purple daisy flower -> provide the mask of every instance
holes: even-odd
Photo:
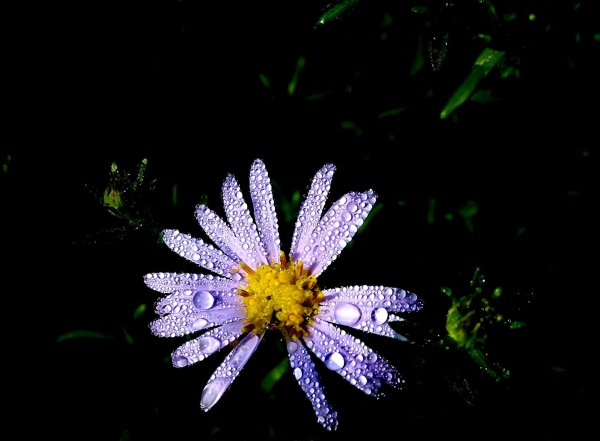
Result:
[[[169,294],[157,302],[156,310],[160,317],[149,325],[152,333],[161,337],[177,337],[208,329],[198,337],[183,344],[172,355],[173,366],[182,367],[199,362],[244,335],[211,377],[202,394],[200,407],[205,411],[212,408],[229,387],[256,349],[267,330],[279,330],[285,339],[293,375],[312,404],[319,423],[329,430],[337,428],[337,415],[328,402],[308,350],[351,384],[368,395],[379,396],[383,382],[397,388],[403,381],[394,366],[359,340],[335,325],[340,325],[401,340],[406,340],[389,326],[390,322],[402,320],[396,313],[417,311],[423,305],[415,294],[396,288],[377,286],[351,286],[322,290],[316,279],[337,257],[358,230],[375,203],[376,195],[373,191],[346,193],[321,217],[336,167],[326,164],[316,175],[298,216],[288,259],[280,249],[278,225],[269,177],[263,161],[255,160],[250,170],[250,191],[254,208],[254,221],[237,182],[231,174],[226,178],[221,192],[228,223],[202,204],[196,207],[196,216],[199,224],[217,247],[175,230],[164,230],[162,239],[177,254],[218,275],[167,273],[152,273],[145,276],[145,282],[151,289]]]

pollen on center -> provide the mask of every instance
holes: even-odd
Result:
[[[289,339],[295,340],[308,334],[307,327],[312,324],[312,317],[318,313],[318,307],[324,296],[317,285],[316,278],[311,276],[303,266],[302,262],[288,261],[281,251],[281,261],[272,265],[263,265],[254,270],[243,264],[241,266],[247,274],[246,278],[247,284],[238,291],[246,307],[246,322],[245,331],[253,331],[258,334],[263,332],[267,329],[278,329]]]

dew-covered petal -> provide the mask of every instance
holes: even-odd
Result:
[[[182,305],[179,309],[170,314],[155,320],[150,324],[150,329],[153,335],[161,337],[177,337],[195,333],[201,330],[218,326],[245,318],[245,310],[240,307],[224,306],[219,308],[204,310],[200,310]]]
[[[288,341],[287,344],[288,355],[292,372],[298,383],[310,401],[318,421],[325,429],[332,431],[336,429],[338,424],[336,411],[331,406],[325,397],[323,388],[320,384],[319,377],[314,364],[310,358],[309,354],[300,341]]]
[[[170,294],[161,298],[156,302],[155,311],[161,316],[168,314],[178,314],[182,311],[189,309],[193,311],[199,311],[229,307],[240,307],[244,304],[236,290],[225,291],[221,291],[197,289],[186,289],[179,291],[174,291]]]
[[[173,366],[178,367],[184,367],[203,360],[224,347],[241,335],[244,322],[241,320],[212,329],[198,337],[185,343],[172,353],[172,358]]]
[[[232,230],[240,242],[243,249],[250,258],[250,262],[245,262],[254,267],[267,264],[267,260],[264,251],[263,247],[259,239],[257,228],[253,220],[238,183],[233,175],[228,175],[223,184],[222,191],[222,196],[227,219]]]
[[[403,340],[407,339],[390,327],[388,323],[394,321],[401,321],[401,318],[390,313],[414,312],[422,308],[422,301],[413,293],[407,292],[401,289],[381,286],[368,286],[364,285],[338,288],[323,291],[325,299],[320,305],[319,317],[324,320],[368,332]]]
[[[229,354],[211,377],[203,390],[200,404],[202,410],[207,411],[214,406],[230,386],[254,352],[258,346],[264,334],[258,335],[250,332]]]
[[[229,226],[215,213],[204,205],[201,204],[196,207],[196,217],[198,222],[208,236],[224,253],[237,262],[242,261],[253,268],[256,268],[256,265],[252,263],[250,256],[243,247],[241,242],[236,236]]]
[[[208,275],[184,273],[172,273],[161,272],[157,273],[149,273],[144,276],[144,281],[149,288],[162,293],[171,293],[177,291],[193,290],[224,291],[230,291],[240,285],[239,281]],[[236,273],[237,278],[241,280],[243,278]]]
[[[303,261],[306,268],[310,268],[315,277],[324,271],[337,257],[350,241],[362,224],[375,203],[377,195],[370,190],[362,193],[352,192],[341,197],[328,211],[319,222],[304,248],[299,260]]]
[[[275,262],[279,262],[280,246],[280,242],[277,217],[273,198],[272,189],[268,173],[264,164],[261,160],[257,159],[252,165],[250,172],[250,190],[252,201],[254,208],[254,215],[260,239],[265,251],[269,263]]]
[[[384,359],[367,346],[363,342],[331,324],[315,318],[314,325],[308,336],[304,338],[307,345],[318,358],[322,360],[327,368],[336,372],[357,388],[369,395],[380,396],[380,389],[383,382],[387,383],[395,387],[399,387],[402,381],[396,369]]]
[[[313,179],[307,196],[300,209],[292,240],[292,245],[290,254],[294,259],[302,261],[306,251],[305,249],[314,230],[318,224],[331,186],[331,182],[335,171],[335,166],[331,164],[326,164],[317,173]]]

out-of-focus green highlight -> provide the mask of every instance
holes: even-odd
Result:
[[[261,382],[260,387],[264,392],[269,393],[275,385],[289,369],[289,362],[287,358],[285,358],[275,366],[264,378]]]
[[[359,0],[343,0],[327,8],[317,21],[317,25],[323,25],[339,17],[346,12],[353,6],[358,3]]]
[[[114,337],[98,332],[94,331],[84,330],[77,330],[73,331],[60,335],[57,339],[57,343],[63,342],[69,340],[82,338],[93,339],[97,339],[114,340]]]
[[[505,55],[505,51],[497,51],[490,48],[486,48],[481,53],[475,62],[470,73],[465,80],[457,89],[451,97],[448,102],[442,110],[440,116],[441,119],[445,119],[452,114],[453,111],[460,106],[472,95],[480,81],[489,74],[489,73]]]

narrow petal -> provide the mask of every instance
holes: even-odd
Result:
[[[194,238],[187,234],[180,233],[178,230],[163,230],[163,240],[166,245],[179,255],[192,262],[217,274],[231,278],[236,274],[231,273],[232,268],[238,262],[233,260],[212,245],[206,243],[200,239]],[[237,277],[240,277],[238,273]]]
[[[337,257],[350,241],[364,221],[374,204],[377,197],[373,190],[362,193],[351,192],[341,197],[327,212],[314,230],[299,260],[303,261],[305,266],[310,268],[315,277],[322,273]]]
[[[212,241],[226,254],[231,258],[237,262],[242,261],[253,268],[256,266],[251,261],[250,257],[235,234],[223,220],[211,210],[203,205],[196,206],[196,217],[198,222]]]
[[[219,326],[245,318],[245,313],[244,309],[237,307],[226,307],[202,311],[197,310],[183,306],[179,312],[170,314],[155,320],[150,325],[150,329],[153,335],[161,337],[177,337],[191,334],[203,329]]]
[[[310,331],[310,335],[304,338],[308,347],[312,350],[315,355],[324,362],[326,367],[336,372],[360,390],[369,395],[380,396],[380,391],[383,381],[397,388],[402,382],[396,369],[380,356],[358,339],[329,323],[316,319],[313,327]]]
[[[288,354],[293,375],[311,403],[318,422],[327,430],[332,431],[336,429],[338,424],[336,411],[330,405],[326,399],[323,388],[320,384],[319,376],[311,359],[307,351],[300,342],[288,341],[287,346]]]
[[[230,386],[257,348],[264,334],[258,335],[250,332],[231,352],[217,369],[203,390],[201,400],[201,409],[207,411],[214,406]]]
[[[183,273],[168,273],[161,272],[157,273],[151,273],[144,276],[144,281],[149,288],[162,293],[170,293],[176,291],[181,291],[189,289],[194,290],[207,290],[230,291],[241,284],[236,281],[210,275]],[[242,277],[236,274],[240,280]]]
[[[238,183],[233,175],[228,175],[222,187],[222,197],[227,218],[232,230],[241,243],[242,247],[249,257],[251,261],[247,264],[252,264],[253,267],[268,263],[265,255],[264,250],[259,238],[256,226],[249,211],[248,206],[244,200],[240,187]]]
[[[170,294],[158,300],[155,307],[156,312],[161,316],[174,313],[178,314],[183,310],[202,311],[227,307],[241,307],[243,304],[240,297],[235,290],[225,291],[186,289],[181,291],[174,291]]]
[[[185,343],[172,353],[172,362],[174,367],[184,367],[203,360],[224,347],[240,336],[245,322],[241,321],[234,322],[212,329],[198,337]]]
[[[392,321],[400,321],[400,318],[389,313],[415,312],[422,307],[422,302],[415,294],[407,292],[401,289],[379,286],[353,286],[324,290],[325,300],[321,303],[319,317],[329,322],[347,326],[363,331],[403,340],[407,339],[390,327],[388,323]]]
[[[254,215],[258,230],[259,235],[269,263],[275,262],[279,262],[280,246],[280,242],[277,217],[274,202],[270,180],[265,165],[261,160],[257,159],[252,165],[250,172],[250,190],[252,201],[254,208]]]
[[[297,260],[301,260],[307,250],[305,249],[314,230],[318,224],[331,186],[331,182],[334,174],[335,168],[332,164],[326,164],[317,173],[313,179],[307,196],[300,209],[292,241],[292,245],[290,255]]]

